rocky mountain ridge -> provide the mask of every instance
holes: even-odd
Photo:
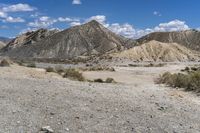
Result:
[[[200,31],[196,30],[187,30],[185,31],[169,32],[159,32],[151,33],[137,40],[137,41],[141,44],[154,40],[161,42],[168,43],[177,43],[182,45],[188,48],[193,50],[200,51]]]
[[[0,51],[1,55],[13,57],[18,58],[26,58],[65,59],[72,59],[80,57],[82,58],[89,57],[95,55],[95,56],[104,55],[112,53],[117,53],[119,57],[127,56],[128,58],[137,60],[142,61],[187,61],[198,60],[199,56],[200,46],[200,32],[196,30],[192,30],[173,32],[159,32],[151,33],[139,39],[135,40],[125,38],[112,32],[96,21],[95,20],[79,26],[72,27],[63,31],[40,29],[36,31],[28,32],[19,36],[11,41]]]
[[[28,36],[32,36],[32,34],[28,33],[25,34],[25,38],[23,35],[15,39],[8,44],[2,51],[3,54],[13,57],[24,58],[22,57],[45,58],[58,58],[65,59],[74,58],[80,56],[100,55],[103,54],[110,52],[115,52],[120,51],[131,48],[135,45],[135,41],[133,40],[127,39],[114,33],[107,29],[99,23],[94,20],[92,21],[80,26],[76,26],[54,34],[43,39],[38,41],[33,42],[34,39],[23,39],[26,38],[31,38]]]

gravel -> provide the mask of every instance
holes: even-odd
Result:
[[[165,132],[174,133],[196,133],[200,132],[200,99],[194,94],[168,88],[164,86],[156,85],[151,81],[143,80],[143,83],[138,83],[137,85],[120,83],[116,84],[105,84],[81,82],[71,81],[66,79],[51,77],[46,74],[46,78],[41,75],[45,73],[40,71],[40,79],[36,76],[30,76],[28,72],[23,73],[24,69],[35,71],[37,70],[30,68],[24,68],[17,71],[12,68],[4,68],[0,70],[0,133],[39,133],[43,127],[48,127],[48,130],[54,131],[54,133],[66,133],[91,132],[126,133],[138,132],[161,133]],[[8,73],[16,74],[18,76],[9,76]]]

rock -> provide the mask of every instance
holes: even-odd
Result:
[[[44,126],[46,127],[43,127],[42,126],[41,131],[45,131],[45,133],[53,133],[54,132],[52,128],[49,126]]]

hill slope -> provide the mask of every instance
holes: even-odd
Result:
[[[5,45],[5,43],[0,41],[0,49],[4,47]]]
[[[0,37],[0,42],[1,42],[5,44],[9,43],[11,40],[10,38],[4,37]]]
[[[160,61],[167,62],[184,61],[189,61],[198,60],[200,54],[197,52],[190,50],[187,48],[183,46],[176,43],[163,43],[156,41],[151,41],[147,43],[145,43],[143,44],[122,52],[114,54],[113,56],[119,58],[124,58],[133,60],[138,61]]]
[[[125,39],[124,37],[116,35],[104,27],[96,21],[94,21],[94,20],[90,22],[80,26],[73,27],[69,29],[59,32],[40,41],[32,44],[30,45],[25,45],[21,42],[19,47],[15,47],[11,49],[8,48],[3,50],[2,52],[7,55],[14,57],[22,58],[26,57],[43,58],[60,58],[64,59],[73,58],[79,56],[89,56],[94,54],[96,55],[103,54],[109,52],[114,52],[123,50],[134,46],[135,42],[135,41],[129,39]]]
[[[20,48],[21,46],[28,45],[39,42],[40,41],[58,32],[57,30],[52,30],[42,29],[38,29],[40,30],[24,33],[26,34],[23,34],[10,41],[4,49],[4,51],[8,51],[16,48]]]
[[[187,31],[173,32],[158,32],[152,33],[141,38],[137,40],[140,44],[145,43],[149,41],[154,40],[161,42],[168,43],[177,43],[182,45],[193,50],[200,51],[200,31],[194,30],[185,30]]]

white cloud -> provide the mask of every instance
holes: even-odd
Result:
[[[2,11],[7,12],[23,12],[32,11],[36,10],[36,8],[29,6],[31,5],[25,4],[19,3],[19,4],[4,6],[2,9]]]
[[[34,22],[30,22],[29,21],[28,26],[36,28],[46,28],[52,25],[58,21],[55,19],[53,19],[47,16],[44,16],[40,17],[38,20],[37,18]]]
[[[129,38],[133,38],[136,31],[135,30],[132,25],[128,24],[128,23],[120,25],[119,23],[115,23],[113,24],[112,24],[108,27],[109,29],[117,34],[122,35]]]
[[[0,18],[6,18],[7,17],[7,13],[6,13],[2,11],[0,11]]]
[[[154,29],[154,31],[159,31],[163,32],[168,31],[177,31],[186,30],[190,29],[188,25],[185,25],[187,24],[183,21],[178,20],[175,20],[171,21],[167,23],[162,23],[158,25],[160,26],[156,26]]]
[[[102,15],[95,15],[97,16],[93,16],[87,19],[86,18],[86,22],[93,20],[95,20],[102,24],[103,25],[107,28],[116,33],[117,34],[124,36],[128,38],[138,38],[153,32],[160,32],[175,31],[179,31],[186,30],[190,29],[188,25],[183,21],[178,20],[174,20],[166,23],[162,23],[157,26],[156,26],[153,28],[141,29],[137,29],[133,27],[133,25],[126,23],[122,24],[116,23],[107,23],[106,16]],[[159,14],[157,11],[155,14]]]
[[[72,3],[73,4],[77,4],[75,5],[82,4],[81,1],[82,0],[73,0]]]
[[[156,11],[155,12],[154,10],[153,15],[161,17],[162,15],[160,12]]]
[[[60,22],[80,22],[80,20],[76,18],[71,18],[67,17],[63,18],[64,17],[59,17],[57,20]]]
[[[102,24],[105,24],[106,18],[106,16],[102,15],[95,15],[97,16],[93,16],[86,20],[86,22],[88,22],[92,20],[95,20]]]
[[[71,21],[70,26],[76,26],[81,25],[81,22],[72,22]]]
[[[13,23],[20,23],[25,22],[25,20],[19,17],[14,18],[10,16],[6,18],[2,21],[4,22]]]

